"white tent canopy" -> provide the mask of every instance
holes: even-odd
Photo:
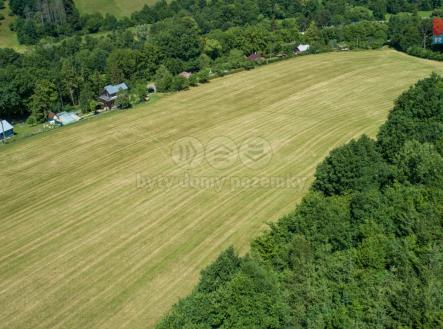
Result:
[[[10,123],[5,120],[2,120],[0,126],[0,134],[2,134],[2,133],[10,130],[14,128],[13,127]]]
[[[296,48],[301,52],[305,52],[309,50],[310,49],[310,45],[306,44],[301,44]]]

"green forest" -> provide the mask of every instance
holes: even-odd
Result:
[[[258,65],[292,56],[300,43],[311,45],[307,53],[360,49],[374,49],[388,45],[417,56],[438,59],[443,57],[439,49],[431,45],[432,19],[417,15],[419,10],[433,11],[431,15],[439,15],[443,12],[441,0],[333,0],[327,1],[243,0],[210,1],[178,0],[170,2],[162,1],[133,13],[130,17],[118,18],[98,13],[80,14],[72,0],[9,0],[10,14],[18,17],[10,28],[17,32],[20,43],[32,45],[26,53],[19,53],[11,49],[0,49],[0,117],[14,120],[27,120],[30,125],[46,121],[49,112],[72,111],[87,113],[98,109],[97,96],[105,85],[124,82],[129,85],[131,97],[124,97],[126,107],[142,102],[146,95],[146,83],[155,81],[160,92],[178,91],[208,81],[210,76],[221,76],[239,69],[251,69]],[[177,75],[183,71],[194,73],[189,80]],[[264,60],[250,61],[247,57],[256,53]]]
[[[398,98],[387,122],[381,127],[376,140],[364,136],[332,151],[318,167],[311,190],[295,211],[271,226],[269,231],[253,242],[249,253],[241,258],[232,247],[222,253],[217,260],[202,272],[200,282],[191,295],[179,302],[156,328],[171,328],[201,329],[226,328],[443,328],[443,322],[443,110],[443,78],[434,74],[412,87]]]
[[[119,19],[109,14],[91,13],[80,15],[76,8],[73,0],[9,0],[11,12],[19,18],[12,28],[18,32],[19,41],[23,43],[34,44],[41,38],[47,36],[55,37],[83,32],[92,33],[100,31],[107,31],[134,26],[138,24],[152,24],[177,15],[192,15],[202,32],[206,33],[214,29],[221,29],[225,30],[231,27],[257,23],[266,18],[274,19],[295,18],[302,31],[306,29],[311,21],[315,21],[319,27],[334,26],[361,20],[384,20],[387,14],[394,14],[407,12],[411,13],[418,10],[430,11],[442,5],[441,0],[331,0],[327,1],[311,0],[304,1],[300,0],[293,1],[281,0],[231,0],[223,1],[189,0],[159,1],[151,6],[145,5],[143,9],[134,13],[129,17]]]

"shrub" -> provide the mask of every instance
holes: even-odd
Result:
[[[31,126],[35,126],[38,122],[38,120],[34,117],[36,116],[31,115],[27,118],[26,123]]]
[[[118,97],[116,101],[116,104],[117,108],[122,109],[126,109],[131,107],[132,106],[129,98],[129,94],[127,90],[122,90],[118,92]]]
[[[186,89],[190,86],[189,85],[188,79],[185,78],[181,76],[178,75],[173,77],[171,82],[170,89],[172,91],[178,91]]]
[[[206,68],[197,73],[197,77],[199,82],[202,83],[207,83],[209,80],[210,69]]]
[[[158,91],[162,92],[166,92],[171,90],[171,84],[173,79],[173,75],[171,73],[165,66],[161,65],[157,71],[155,76],[155,80]]]
[[[196,74],[192,74],[189,79],[189,85],[192,86],[197,86],[199,81],[198,80],[198,75]]]
[[[419,47],[409,47],[407,51],[408,54],[414,56],[422,58],[440,61],[443,61],[443,53],[431,50],[432,49],[426,49]]]

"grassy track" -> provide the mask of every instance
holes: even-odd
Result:
[[[103,14],[108,13],[113,14],[117,16],[130,16],[134,11],[139,10],[146,4],[152,4],[156,2],[156,0],[132,0],[128,1],[120,0],[93,0],[95,1],[87,0],[75,0],[75,4],[82,14],[90,13],[99,12]]]
[[[26,139],[0,148],[0,328],[151,328],[178,298],[190,292],[197,280],[200,270],[232,243],[244,253],[250,241],[266,228],[265,222],[274,220],[293,209],[308,188],[316,164],[324,158],[330,149],[364,133],[374,136],[397,96],[417,80],[435,71],[443,73],[443,64],[414,58],[390,50],[361,52],[333,53],[297,58],[215,80],[203,86],[165,97],[154,104],[107,116]],[[290,188],[233,188],[226,183],[219,191],[182,186],[149,189],[136,187],[137,174],[185,176],[185,170],[175,164],[170,157],[174,143],[187,135],[196,137],[204,144],[218,136],[230,137],[238,145],[246,138],[260,136],[271,142],[274,157],[267,166],[258,170],[247,169],[239,160],[226,169],[218,170],[204,162],[188,172],[194,176],[295,176],[299,184]]]

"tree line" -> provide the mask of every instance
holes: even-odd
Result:
[[[140,11],[134,12],[131,16],[118,19],[114,15],[96,13],[80,15],[74,4],[73,0],[10,0],[11,13],[19,16],[12,28],[17,31],[19,42],[26,44],[34,44],[44,37],[57,37],[76,34],[93,33],[101,31],[112,31],[142,24],[152,24],[183,13],[192,14],[200,30],[204,33],[214,29],[226,30],[232,27],[250,24],[255,24],[264,18],[273,19],[295,18],[301,30],[305,30],[313,20],[321,27],[340,25],[362,20],[384,20],[386,14],[396,14],[402,12],[412,12],[416,10],[431,10],[442,5],[441,0],[331,0],[327,1],[311,0],[297,0],[293,1],[281,0],[216,0],[212,1],[200,0],[176,0],[169,2],[165,0],[160,0],[151,6],[145,5]]]
[[[302,42],[311,44],[311,52],[327,51],[331,49],[331,40],[349,43],[350,47],[367,48],[376,48],[383,45],[387,40],[386,25],[375,21],[362,21],[337,27],[319,28],[315,23],[311,23],[304,34],[300,33],[298,24],[294,18],[282,19],[264,19],[253,25],[231,27],[225,30],[215,29],[203,34],[194,18],[187,13],[162,20],[151,25],[138,25],[135,29],[117,30],[99,37],[77,35],[64,38],[58,42],[41,42],[33,47],[31,51],[21,54],[11,49],[0,49],[0,116],[5,117],[25,117],[30,116],[29,123],[43,122],[50,111],[69,110],[93,111],[97,105],[96,98],[106,84],[126,82],[135,94],[135,101],[144,99],[143,95],[146,90],[146,82],[155,80],[159,91],[166,92],[184,89],[191,85],[207,82],[210,73],[221,75],[239,68],[250,69],[259,64],[248,60],[246,56],[256,52],[268,57],[284,56],[291,55],[298,44]],[[185,79],[177,75],[183,71],[194,72],[190,79]]]
[[[442,49],[443,51],[443,45],[432,45],[433,27],[433,17],[443,17],[443,8],[439,7],[434,9],[428,17],[420,17],[417,12],[409,13],[400,13],[396,15],[392,15],[389,20],[389,26],[390,46],[414,56],[436,60],[443,60]]]
[[[0,49],[0,116],[7,118],[28,118],[31,124],[45,121],[49,112],[63,109],[87,112],[95,110],[97,106],[97,96],[106,84],[126,82],[130,86],[131,94],[124,107],[141,102],[145,99],[147,81],[155,81],[159,91],[165,92],[181,90],[208,81],[210,75],[222,75],[237,69],[250,69],[261,62],[246,59],[250,54],[257,53],[272,60],[292,55],[295,48],[299,43],[309,43],[311,53],[342,49],[370,49],[382,47],[390,40],[395,47],[408,47],[411,39],[423,41],[423,37],[409,20],[425,23],[411,14],[393,15],[389,24],[378,19],[386,14],[404,10],[433,8],[440,5],[440,1],[432,1],[334,0],[323,2],[314,0],[286,2],[282,0],[275,1],[255,0],[199,1],[182,0],[169,2],[160,1],[120,20],[105,17],[95,30],[109,29],[102,25],[105,20],[117,22],[117,26],[103,35],[81,34],[91,15],[99,18],[100,14],[80,15],[71,0],[10,0],[10,7],[18,17],[16,29],[20,24],[41,25],[41,31],[56,31],[54,35],[61,31],[60,37],[55,39],[40,39],[39,32],[33,42],[37,42],[28,52],[21,54],[9,49]],[[182,70],[194,73],[189,80],[178,75]],[[404,29],[415,30],[413,39]],[[18,38],[28,38],[26,33]],[[397,17],[406,17],[404,22]]]
[[[376,140],[364,136],[332,151],[318,167],[311,190],[294,212],[271,225],[271,230],[254,241],[248,254],[240,258],[232,247],[222,253],[216,261],[202,271],[200,281],[190,296],[179,301],[156,328],[196,328],[201,329],[232,328],[442,328],[443,251],[443,78],[434,74],[428,78],[420,81],[399,97],[385,124],[381,127]]]
[[[49,111],[70,110],[93,111],[97,106],[97,96],[106,84],[126,82],[132,90],[131,105],[144,100],[146,81],[155,81],[160,92],[181,90],[193,85],[207,82],[210,74],[223,75],[238,68],[249,69],[260,63],[247,60],[246,56],[256,52],[269,58],[291,56],[298,43],[310,43],[312,53],[334,49],[340,46],[344,48],[378,48],[385,44],[389,38],[387,25],[377,20],[374,2],[334,0],[322,3],[317,1],[273,2],[249,0],[230,1],[189,1],[169,2],[161,1],[152,6],[147,6],[127,19],[123,26],[137,25],[129,28],[117,28],[102,35],[74,33],[77,29],[82,29],[89,16],[79,15],[71,0],[11,0],[10,5],[12,11],[19,16],[16,24],[29,24],[31,31],[38,31],[31,25],[40,23],[44,35],[47,31],[74,31],[73,35],[53,40],[41,40],[28,52],[20,54],[10,49],[0,49],[0,116],[10,118],[29,118],[30,124],[45,121]],[[389,1],[377,1],[384,13],[394,8]],[[185,79],[177,75],[183,71],[194,72],[190,79]],[[18,38],[28,38],[25,34]]]

